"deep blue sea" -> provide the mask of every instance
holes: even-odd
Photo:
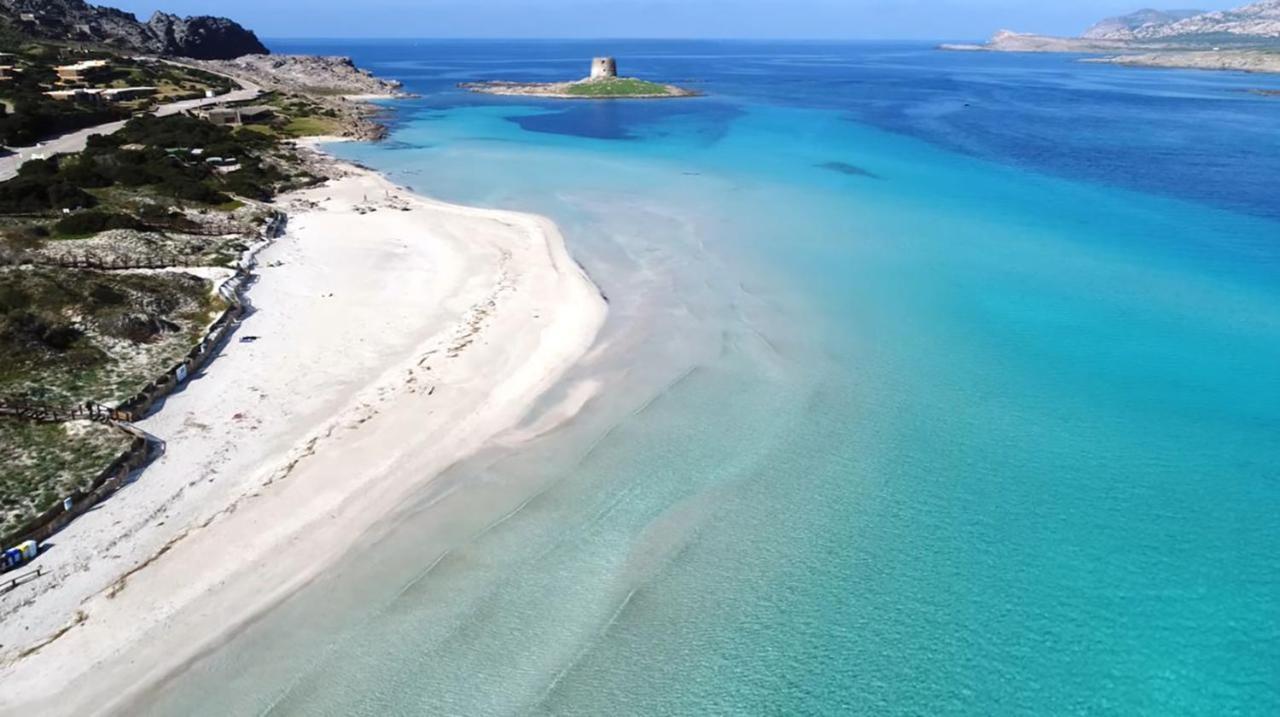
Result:
[[[1118,68],[1058,55],[946,53],[916,43],[274,41],[274,51],[341,54],[421,95],[387,106],[393,134],[383,143],[332,148],[439,199],[550,215],[611,303],[599,351],[565,383],[595,379],[610,387],[568,427],[514,454],[495,447],[438,479],[368,546],[167,685],[149,708],[156,714],[507,715],[1272,715],[1280,713],[1280,98],[1255,91],[1280,88],[1280,78],[1239,74]],[[686,84],[706,94],[694,100],[556,102],[465,94],[455,84],[475,79],[556,80],[579,77],[599,54],[616,55],[623,74]]]

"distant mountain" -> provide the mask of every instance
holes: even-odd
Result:
[[[1159,40],[1205,36],[1223,35],[1247,38],[1280,38],[1280,0],[1264,0],[1233,10],[1204,13],[1168,25],[1152,27],[1136,35],[1138,40]]]
[[[268,54],[269,50],[262,44],[253,32],[226,18],[203,16],[185,18],[158,12],[146,23],[141,22],[132,14],[116,9],[90,5],[82,0],[0,0],[0,22],[24,36],[55,41],[95,43],[133,52],[203,59],[229,59],[249,54]]]
[[[1114,40],[1140,42],[1187,40],[1280,38],[1280,0],[1263,0],[1234,10],[1211,12],[1188,10],[1163,11],[1143,10],[1126,16],[1104,20],[1086,32],[1082,37],[1091,40]]]
[[[1255,72],[1280,73],[1280,0],[1263,0],[1233,10],[1212,12],[1185,10],[1164,11],[1146,10],[1100,22],[1080,37],[1068,38],[1019,33],[1006,30],[999,31],[987,43],[980,45],[944,45],[942,49],[979,51],[1071,53],[1110,55],[1088,61],[1144,66],[1231,70]]]
[[[1204,10],[1175,10],[1165,11],[1150,9],[1144,9],[1127,15],[1105,19],[1092,27],[1081,36],[1086,39],[1101,40],[1135,40],[1145,33],[1157,30],[1187,19],[1205,14]]]
[[[1104,20],[1091,28],[1079,38],[1058,38],[1018,33],[1002,30],[980,49],[1015,51],[1088,52],[1127,50],[1203,49],[1207,45],[1259,48],[1280,44],[1280,0],[1262,0],[1233,10],[1209,12],[1190,10],[1142,10],[1129,15]]]

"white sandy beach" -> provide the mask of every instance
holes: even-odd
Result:
[[[49,575],[0,597],[1,711],[41,715],[107,713],[207,649],[331,565],[426,481],[502,434],[504,444],[520,440],[522,433],[508,431],[589,350],[604,320],[606,303],[566,250],[554,224],[540,217],[454,206],[418,197],[372,173],[347,167],[345,177],[280,200],[290,213],[289,233],[259,254],[259,281],[248,294],[254,309],[208,368],[139,427],[167,442],[166,451],[130,486],[55,536],[40,563]],[[568,419],[582,403],[574,398],[558,411]]]

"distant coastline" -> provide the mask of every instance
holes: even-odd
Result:
[[[955,51],[1070,53],[1101,55],[1084,61],[1132,66],[1237,71],[1263,73],[1280,73],[1280,1],[1263,0],[1231,10],[1214,12],[1141,10],[1127,15],[1101,20],[1078,37],[1059,37],[1000,30],[985,44],[944,44],[939,49]]]
[[[1211,47],[1157,43],[1137,43],[1114,40],[1101,40],[1085,38],[1066,38],[1000,31],[985,44],[943,44],[938,47],[944,51],[1084,54],[1098,56],[1081,59],[1083,62],[1157,68],[1238,71],[1257,73],[1280,74],[1280,51],[1258,47]]]

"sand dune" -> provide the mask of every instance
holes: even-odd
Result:
[[[454,206],[418,197],[369,172],[343,165],[345,175],[324,186],[283,198],[291,216],[289,234],[259,254],[260,280],[248,294],[255,308],[217,359],[141,427],[167,442],[167,451],[138,481],[58,535],[42,564],[52,576],[0,597],[4,689],[0,709],[49,715],[107,711],[179,667],[312,578],[343,555],[425,481],[519,422],[536,400],[588,351],[605,317],[605,301],[565,249],[555,225],[540,217]],[[566,402],[563,419],[579,404]]]

